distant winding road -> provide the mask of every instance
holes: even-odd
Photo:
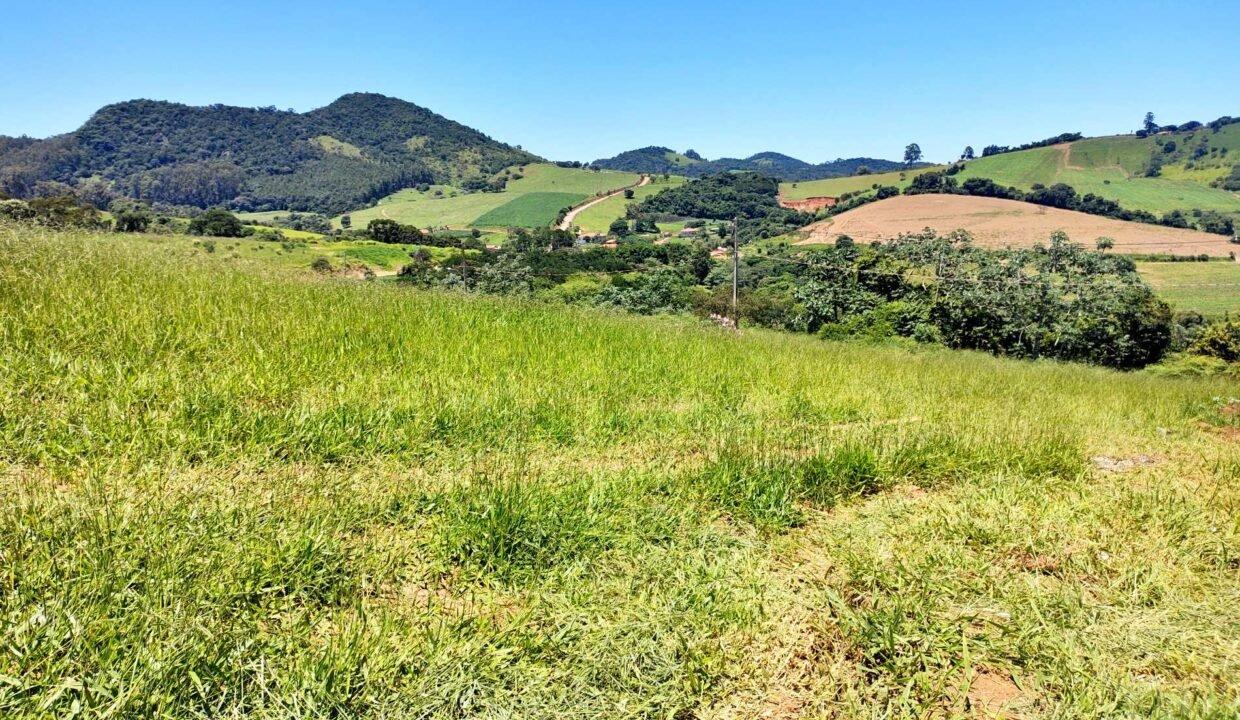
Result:
[[[582,212],[593,206],[611,198],[622,194],[627,190],[647,185],[651,182],[651,176],[644,174],[638,184],[625,187],[603,196],[595,198],[572,209],[567,213],[561,223],[557,226],[559,230],[570,230],[577,216]]]

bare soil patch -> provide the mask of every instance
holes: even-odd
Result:
[[[974,717],[985,718],[1020,718],[1015,710],[1026,704],[1028,699],[1008,674],[982,668],[976,673],[968,692],[969,709]]]
[[[830,244],[843,234],[859,242],[879,241],[930,228],[942,233],[963,229],[973,234],[978,245],[991,248],[1026,247],[1045,242],[1054,231],[1063,230],[1075,242],[1091,247],[1098,237],[1109,237],[1116,243],[1113,252],[1135,254],[1204,254],[1223,258],[1236,249],[1224,236],[1190,230],[1132,222],[1011,200],[969,196],[928,194],[897,197],[871,203],[808,227],[809,237],[798,244]]]

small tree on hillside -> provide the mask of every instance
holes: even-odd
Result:
[[[1144,119],[1143,128],[1148,133],[1156,133],[1159,128],[1155,120],[1155,115],[1151,112],[1147,112]]]
[[[243,233],[243,226],[240,220],[227,210],[220,208],[212,208],[191,219],[188,229],[189,234],[219,237],[241,237]]]
[[[917,143],[911,143],[906,148],[904,154],[904,161],[905,165],[909,166],[921,160],[923,156],[921,149]]]
[[[609,225],[609,234],[621,238],[628,236],[630,233],[629,223],[625,220],[621,218],[618,218]]]
[[[1114,248],[1114,240],[1107,237],[1099,237],[1096,241],[1096,248],[1100,251],[1106,251]]]
[[[974,149],[970,146],[966,146],[961,156],[961,159],[966,161],[975,159],[975,154]]]

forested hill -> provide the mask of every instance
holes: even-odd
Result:
[[[666,173],[699,177],[729,171],[754,171],[786,181],[798,181],[856,175],[859,168],[864,167],[875,173],[903,169],[907,166],[898,162],[874,158],[839,159],[819,164],[813,164],[776,152],[764,152],[743,159],[725,158],[711,161],[702,158],[695,152],[678,153],[666,147],[652,146],[622,153],[614,157],[594,161],[592,165],[606,169],[646,173]],[[923,162],[913,166],[922,167]]]
[[[210,206],[225,203],[242,210],[289,209],[339,213],[403,187],[426,182],[454,182],[495,172],[506,166],[533,161],[538,158],[411,103],[381,95],[359,93],[346,95],[327,106],[307,113],[220,105],[200,107],[150,100],[129,101],[103,107],[76,132],[44,140],[0,138],[0,190],[17,198],[57,192],[53,183],[65,183],[86,199],[119,194],[176,205]]]

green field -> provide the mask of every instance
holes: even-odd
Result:
[[[555,222],[560,211],[578,204],[587,199],[586,195],[573,193],[553,192],[533,192],[519,195],[505,204],[494,209],[474,220],[473,225],[480,227],[522,227],[531,228],[550,225]]]
[[[956,177],[960,182],[973,177],[985,177],[1026,191],[1034,184],[1050,185],[1061,182],[1071,185],[1081,194],[1092,193],[1118,202],[1124,207],[1162,214],[1172,210],[1213,210],[1240,215],[1240,194],[1210,187],[1211,182],[1229,173],[1232,165],[1240,162],[1240,124],[1225,126],[1218,134],[1203,128],[1191,133],[1178,133],[1145,138],[1118,136],[1091,138],[1072,143],[1070,148],[1046,147],[979,158],[968,163]],[[869,190],[874,184],[906,187],[916,172],[899,172],[781,184],[781,194],[791,199],[821,196],[837,197],[843,193]],[[1143,171],[1158,143],[1174,140],[1183,148],[1193,147],[1204,139],[1218,151],[1191,162],[1183,160],[1165,165],[1160,177],[1143,177]]]
[[[522,170],[513,167],[510,172],[522,174],[522,178],[508,183],[505,191],[500,193],[467,193],[449,186],[435,186],[425,193],[410,189],[401,190],[380,200],[374,207],[349,212],[354,227],[364,228],[370,220],[384,218],[420,227],[447,227],[456,228],[483,227],[477,222],[484,216],[524,195],[532,193],[558,193],[575,195],[581,200],[593,195],[607,192],[637,183],[641,176],[629,173],[563,168],[548,164],[530,164]],[[517,217],[533,217],[521,209],[541,206],[540,201],[527,201],[515,206]],[[551,222],[560,208],[556,206],[547,222]],[[513,212],[506,212],[498,217],[512,216]],[[332,223],[338,227],[340,220],[338,216]]]
[[[790,199],[802,199],[812,197],[838,197],[845,193],[871,190],[875,184],[894,186],[904,189],[916,175],[932,170],[942,170],[942,165],[915,170],[870,174],[810,181],[786,182],[781,184],[780,191],[783,196]]]
[[[437,258],[443,258],[462,251],[454,249],[415,245],[393,245],[364,240],[296,240],[274,241],[249,238],[202,238],[180,235],[168,236],[151,234],[132,240],[134,244],[147,245],[173,257],[204,259],[236,267],[276,268],[285,271],[307,271],[316,259],[325,258],[336,268],[363,265],[377,272],[394,271],[409,262],[409,253],[421,248]]]
[[[575,217],[575,223],[583,232],[594,233],[605,233],[613,221],[624,216],[628,204],[640,202],[668,188],[679,186],[687,181],[685,177],[671,176],[665,181],[661,176],[653,176],[650,185],[634,188],[634,197],[628,200],[622,195],[610,198],[587,209]]]
[[[828,343],[807,336],[748,330],[737,336],[682,318],[638,318],[522,301],[410,290],[395,284],[330,281],[257,263],[227,262],[174,239],[0,228],[0,714],[7,718],[84,717],[424,718],[999,717],[986,706],[1000,695],[1019,718],[1234,717],[1239,712],[1240,468],[1235,416],[1219,411],[1240,385],[1224,378],[1173,379],[1063,364],[1019,362],[943,349]]]
[[[1177,310],[1195,310],[1209,316],[1219,316],[1225,313],[1240,314],[1240,264],[1228,261],[1208,262],[1138,262],[1139,273]]]
[[[1177,209],[1200,209],[1240,214],[1240,195],[1212,187],[1172,171],[1165,177],[1146,178],[1139,174],[1149,158],[1154,138],[1139,139],[1134,136],[1117,136],[1088,139],[1072,143],[1069,149],[1049,147],[980,158],[969,163],[957,177],[962,181],[971,177],[988,177],[1003,185],[1013,185],[1026,191],[1034,182],[1046,185],[1062,182],[1071,185],[1081,194],[1092,193],[1118,202],[1126,208],[1144,210],[1158,214]],[[1219,142],[1230,142],[1230,134],[1220,133]]]

